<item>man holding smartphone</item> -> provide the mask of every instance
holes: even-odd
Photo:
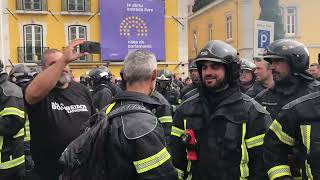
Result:
[[[76,39],[70,43],[68,47],[62,52],[55,49],[48,49],[43,55],[44,70],[36,76],[34,80],[24,89],[24,98],[31,126],[31,153],[35,163],[35,170],[39,175],[42,180],[58,180],[60,172],[58,162],[60,156],[63,151],[71,141],[80,135],[80,128],[89,118],[95,112],[89,92],[84,86],[71,80],[68,70],[68,64],[77,59],[85,55],[87,53],[77,53],[75,50],[77,46],[85,42],[83,39]]]

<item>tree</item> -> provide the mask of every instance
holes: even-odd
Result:
[[[192,12],[195,12],[209,4],[217,0],[196,0],[192,9]]]
[[[259,19],[262,20],[266,21],[270,21],[274,22],[274,40],[278,40],[279,39],[284,38],[285,33],[284,30],[281,13],[279,5],[279,0],[261,0],[259,1],[261,9],[261,10]]]

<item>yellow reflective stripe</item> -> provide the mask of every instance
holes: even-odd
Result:
[[[311,125],[300,125],[300,127],[302,138],[303,144],[305,145],[307,152],[308,155],[310,153],[310,149],[311,133]],[[307,160],[305,160],[306,174],[308,178],[309,179],[313,179],[313,177],[310,165],[308,164]]]
[[[242,154],[240,164],[240,176],[241,174],[240,178],[247,178],[249,175],[249,170],[248,165],[249,159],[248,152],[246,146],[245,140],[246,130],[246,123],[243,123],[242,126],[242,142],[241,146]]]
[[[114,106],[115,106],[116,102],[112,102],[114,103],[109,104],[107,108],[105,113],[107,114],[110,113],[110,112]]]
[[[25,112],[17,108],[11,107],[7,107],[9,108],[5,108],[1,111],[0,112],[0,116],[13,115],[20,116],[18,117],[24,118],[25,116]]]
[[[163,116],[159,118],[160,122],[163,123],[172,123],[173,121],[173,120],[172,116]]]
[[[185,134],[185,131],[174,126],[172,126],[171,133],[171,135],[179,137],[183,134]]]
[[[13,138],[17,138],[23,136],[24,136],[24,128],[21,128],[19,132],[14,136],[13,137]]]
[[[187,168],[187,172],[188,176],[187,176],[186,180],[191,180],[192,179],[192,175],[191,170],[192,163],[189,159],[188,161]]]
[[[1,164],[2,156],[2,152],[3,140],[3,136],[0,136],[0,162]]]
[[[163,164],[170,159],[171,156],[165,147],[161,151],[156,154],[144,159],[137,161],[135,161],[133,162],[136,169],[137,173],[143,173],[158,167]]]
[[[178,175],[179,180],[183,180],[184,175],[184,171],[180,170],[181,169],[176,168]]]
[[[20,165],[24,163],[25,161],[25,155],[24,155],[20,156],[20,157],[6,162],[0,163],[0,169],[9,169]]]
[[[182,100],[180,99],[178,99],[178,104],[181,104]]]
[[[190,173],[186,179],[187,180],[191,180],[192,178],[192,174]]]
[[[276,166],[267,171],[270,180],[273,180],[279,177],[286,176],[291,176],[290,167],[287,165],[278,165],[280,166]]]
[[[187,121],[188,120],[184,119],[184,130],[188,129],[187,128]]]
[[[289,135],[282,131],[282,127],[280,123],[276,120],[274,120],[270,127],[270,131],[271,129],[276,135],[278,137],[280,141],[288,145],[293,146],[294,146],[295,142],[294,138],[290,137]]]
[[[31,140],[30,131],[30,124],[28,118],[26,118],[26,120],[24,128],[25,136],[24,137],[24,141],[30,141]]]
[[[261,135],[256,136],[245,140],[247,148],[251,148],[262,145],[264,142],[264,138],[265,134],[261,134]]]

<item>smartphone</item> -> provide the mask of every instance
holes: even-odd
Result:
[[[92,54],[101,54],[101,47],[99,42],[87,41],[86,41],[82,44],[80,44],[80,52],[82,53],[86,52]]]

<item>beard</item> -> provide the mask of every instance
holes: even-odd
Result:
[[[70,75],[66,73],[62,73],[62,74],[59,79],[56,86],[58,87],[62,87],[63,86],[71,81],[71,76]]]

